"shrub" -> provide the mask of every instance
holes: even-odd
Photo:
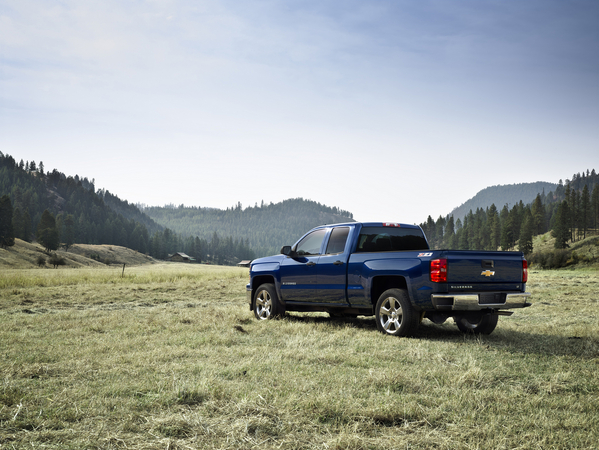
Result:
[[[565,267],[571,264],[575,264],[578,260],[576,254],[573,252],[572,258],[569,251],[564,249],[556,249],[556,250],[545,252],[537,252],[532,254],[529,259],[530,265],[537,265],[543,269],[555,269]]]
[[[50,258],[48,261],[55,269],[59,266],[66,265],[66,262],[64,258],[54,253]]]
[[[46,264],[46,260],[43,255],[39,255],[37,258],[36,263],[39,267],[44,267]]]

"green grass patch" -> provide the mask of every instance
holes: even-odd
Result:
[[[533,294],[533,306],[501,319],[495,333],[484,337],[465,336],[450,322],[437,326],[425,320],[414,338],[397,339],[377,333],[374,319],[332,320],[324,314],[290,314],[283,320],[256,322],[244,299],[247,269],[178,264],[159,264],[127,268],[123,277],[117,268],[2,271],[0,284],[0,448],[144,449],[187,448],[327,448],[331,449],[404,448],[596,448],[599,437],[599,273],[595,270],[531,271],[528,288]]]

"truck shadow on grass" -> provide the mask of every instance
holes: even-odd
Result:
[[[500,325],[491,335],[462,334],[449,320],[441,326],[430,323],[422,323],[414,336],[421,339],[440,340],[450,342],[469,343],[483,346],[488,349],[544,356],[562,356],[577,357],[585,359],[599,358],[599,339],[590,337],[550,335],[509,329],[502,329]]]
[[[501,324],[491,335],[483,335],[465,334],[459,331],[451,318],[441,325],[436,325],[425,319],[420,325],[413,336],[405,339],[416,339],[451,342],[462,344],[482,345],[489,349],[547,356],[567,356],[588,359],[599,357],[599,338],[590,337],[549,335],[501,328]],[[344,318],[332,318],[325,316],[301,315],[292,315],[288,314],[285,319],[291,322],[323,324],[335,329],[350,327],[367,331],[378,332],[374,317]],[[403,339],[394,337],[388,335],[388,339]]]

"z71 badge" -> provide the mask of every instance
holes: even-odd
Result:
[[[428,253],[429,252],[425,253],[420,253],[419,252],[418,257],[430,257],[434,254],[432,252]]]

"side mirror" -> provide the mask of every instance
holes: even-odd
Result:
[[[283,246],[280,251],[281,254],[288,256],[292,256],[292,250],[291,246],[286,245],[288,246]]]

